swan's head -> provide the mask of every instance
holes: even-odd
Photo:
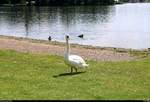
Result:
[[[65,36],[66,40],[69,40],[69,35],[67,35]]]

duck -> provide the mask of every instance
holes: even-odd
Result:
[[[52,40],[51,36],[49,36],[48,39],[50,42]]]
[[[83,38],[85,36],[82,34],[80,35],[78,35],[78,37]]]

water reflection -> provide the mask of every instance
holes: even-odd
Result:
[[[21,32],[24,33],[26,37],[27,36],[32,35],[32,31],[36,32],[37,34],[41,33],[39,31],[43,30],[42,28],[44,27],[49,29],[57,26],[61,26],[62,28],[59,29],[63,30],[63,28],[65,33],[69,33],[70,31],[69,29],[77,25],[80,26],[78,25],[82,24],[81,26],[88,23],[92,24],[99,23],[108,22],[109,18],[108,13],[112,12],[113,7],[107,6],[103,7],[95,6],[86,6],[88,7],[79,6],[77,7],[1,7],[0,12],[2,15],[0,16],[3,20],[0,21],[1,25],[2,23],[2,22],[9,27],[13,27],[13,26],[17,29],[12,29],[17,31],[19,29],[23,26],[22,23],[24,23],[25,27],[25,32]],[[9,29],[4,29],[7,31],[9,31]],[[56,27],[54,31],[57,29]],[[65,31],[68,30],[67,32]]]
[[[126,4],[128,5],[106,6],[79,6],[73,7],[75,6],[63,7],[27,7],[23,6],[19,7],[0,7],[0,34],[14,36],[19,36],[47,40],[48,36],[52,36],[53,40],[64,41],[64,34],[70,34],[72,37],[72,43],[76,43],[89,45],[104,46],[114,47],[137,48],[143,48],[150,47],[149,40],[145,40],[150,38],[149,31],[150,22],[149,21],[150,15],[148,11],[150,8],[149,4],[139,4],[144,6],[138,6],[138,4],[134,5]],[[83,33],[86,35],[84,41],[74,36],[78,35]],[[144,23],[142,26],[138,25]],[[140,36],[142,32],[143,36]],[[144,42],[142,41],[140,40],[144,40]]]

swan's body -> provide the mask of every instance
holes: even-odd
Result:
[[[70,55],[70,47],[69,40],[69,36],[66,36],[66,40],[67,48],[65,56],[66,61],[65,59],[66,64],[70,66],[71,68],[71,74],[73,71],[73,67],[76,71],[77,73],[77,69],[80,68],[84,68],[88,67],[88,66],[82,57],[81,57],[77,55]]]
[[[89,66],[85,63],[85,62],[82,57],[75,55],[69,55],[68,62],[70,62],[66,64],[68,64],[72,67],[80,68]]]

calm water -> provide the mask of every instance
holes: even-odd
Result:
[[[68,33],[71,37],[71,43],[76,43],[85,45],[89,45],[111,47],[131,48],[138,49],[142,49],[150,47],[150,3],[136,3],[134,4],[127,4],[111,6],[90,6],[82,7],[84,6],[70,7],[0,7],[0,35],[15,36],[47,40],[48,36],[51,36],[53,41],[59,41],[64,42],[64,35]],[[75,36],[83,33],[85,35],[85,39],[81,39]]]

